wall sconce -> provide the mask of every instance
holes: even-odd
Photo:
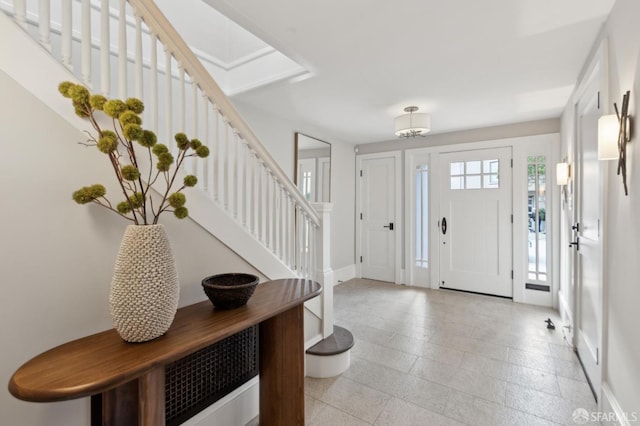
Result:
[[[614,102],[615,115],[610,115],[602,116],[598,121],[598,160],[618,160],[617,174],[622,176],[625,195],[628,195],[628,190],[626,176],[626,146],[631,138],[631,118],[628,114],[630,91],[627,91],[623,97],[621,110],[619,111],[617,106]]]
[[[601,116],[598,121],[598,160],[613,160],[619,158],[618,136],[620,125],[616,114]]]
[[[570,177],[570,166],[565,159],[562,163],[557,163],[556,168],[556,184],[562,187],[562,199],[566,204],[568,201],[568,192],[567,187],[569,183]]]
[[[570,165],[565,162],[556,164],[556,181],[557,185],[561,186],[565,186],[568,184],[570,176]]]

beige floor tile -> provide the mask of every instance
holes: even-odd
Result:
[[[560,395],[560,389],[558,384],[558,380],[555,374],[521,366],[511,365],[509,367],[507,380],[510,382],[554,395]]]
[[[402,372],[407,372],[411,369],[417,358],[417,356],[409,354],[393,349],[367,342],[361,341],[363,342],[356,342],[351,351],[352,355],[387,367],[393,368]]]
[[[319,382],[325,382],[327,379],[311,379],[307,378],[305,382],[307,395],[312,397],[366,422],[371,423],[375,420],[390,398],[388,395],[348,379],[340,377],[332,381],[329,385],[319,384]]]
[[[503,380],[507,380],[510,366],[507,362],[494,359],[484,356],[471,353],[464,353],[460,367],[467,370],[478,371],[490,376]]]
[[[392,398],[387,404],[384,410],[383,410],[374,424],[378,426],[452,426],[463,425],[461,423],[423,408],[396,398]]]
[[[511,408],[521,411],[561,424],[574,424],[573,417],[575,410],[582,408],[590,412],[596,410],[595,404],[591,404],[587,405],[568,400],[536,390],[511,383],[507,385],[506,400],[506,405]]]
[[[546,426],[561,424],[574,425],[573,416],[576,409],[583,408],[589,412],[597,409],[576,356],[563,338],[562,329],[548,330],[543,320],[550,317],[559,328],[561,322],[556,312],[548,308],[519,304],[498,298],[448,291],[433,290],[402,286],[371,280],[353,280],[335,287],[335,323],[350,328],[356,339],[350,369],[337,378],[306,380],[307,425],[440,425],[455,424],[503,426],[521,425]]]

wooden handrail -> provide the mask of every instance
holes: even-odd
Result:
[[[253,132],[221,89],[187,44],[160,10],[151,0],[128,0],[129,3],[140,16],[145,23],[153,30],[161,41],[210,100],[218,107],[237,133],[242,137],[271,171],[278,181],[312,221],[318,227],[320,222],[320,217],[310,204],[300,193],[297,188]]]

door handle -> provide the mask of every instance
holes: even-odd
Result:
[[[580,223],[574,223],[576,224],[572,225],[571,229],[576,232],[580,232]]]
[[[394,230],[394,223],[390,222],[392,223],[389,223],[389,225],[382,226],[385,228],[389,228],[389,230]]]
[[[572,242],[569,243],[569,247],[574,247],[575,245],[575,247],[578,252],[580,248],[579,237],[578,238],[577,236],[576,241]]]
[[[443,217],[441,223],[441,230],[443,235],[446,235],[447,229],[447,222],[445,217]]]

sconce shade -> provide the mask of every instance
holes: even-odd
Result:
[[[598,123],[598,160],[613,160],[619,158],[618,137],[619,135],[620,125],[616,114],[606,115],[599,118]]]
[[[569,180],[570,173],[569,172],[569,164],[567,163],[558,163],[556,166],[556,181],[558,186],[567,185]]]
[[[401,137],[412,137],[424,135],[430,131],[430,115],[425,113],[414,113],[419,108],[415,107],[408,107],[404,110],[410,113],[401,115],[395,118],[395,135]]]

